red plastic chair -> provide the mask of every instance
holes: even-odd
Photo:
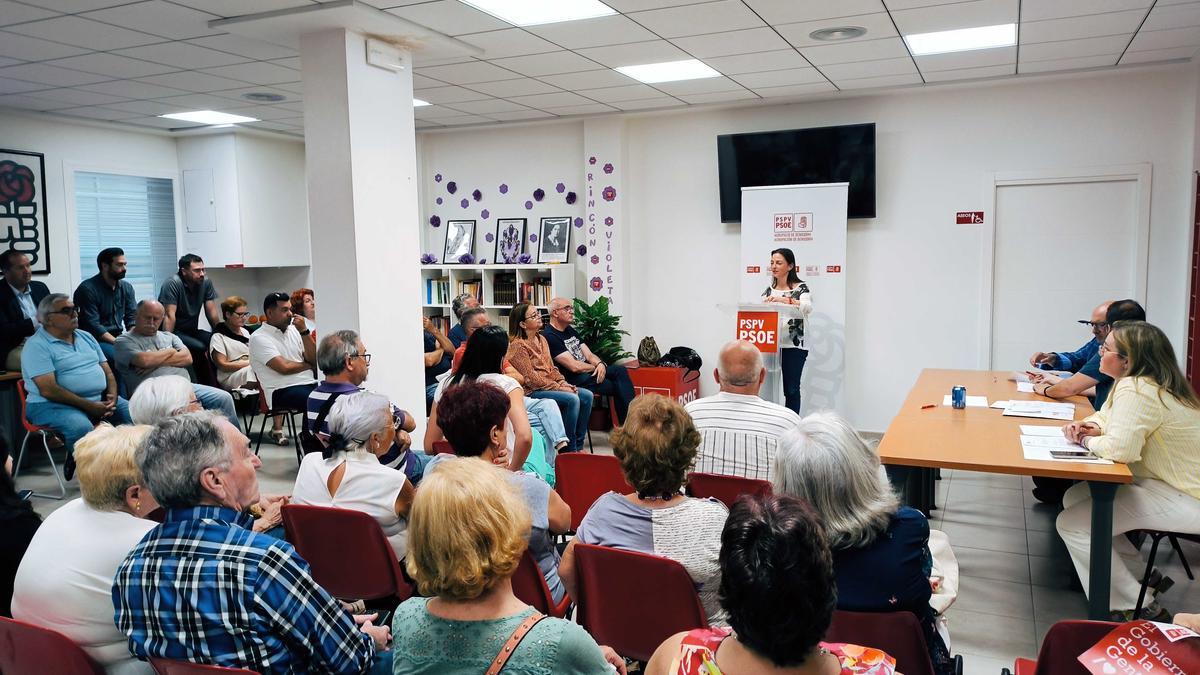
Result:
[[[288,504],[282,507],[282,518],[287,540],[294,545],[301,557],[309,563],[314,579],[333,596],[343,599],[365,599],[394,598],[399,603],[410,597],[414,592],[401,573],[395,553],[379,525],[370,515],[354,510],[305,505]]]
[[[772,495],[772,487],[769,481],[736,476],[708,473],[696,472],[690,474],[688,478],[688,492],[695,497],[712,497],[718,499],[728,507],[732,507],[737,498],[745,494],[758,495]]]
[[[232,668],[213,665],[200,664],[191,662],[150,657],[149,662],[157,675],[210,675],[220,673],[228,675],[260,675],[255,671],[239,668]]]
[[[105,670],[70,639],[61,633],[0,616],[0,672],[13,674],[54,673],[87,674],[104,675]]]
[[[1046,634],[1040,651],[1036,660],[1018,658],[1013,665],[1016,675],[1088,675],[1089,671],[1078,662],[1077,657],[1089,649],[1120,624],[1101,621],[1069,620],[1056,622]],[[1008,669],[1003,669],[1004,675],[1012,675]]]
[[[450,443],[445,440],[438,440],[433,443],[434,454],[442,454],[457,455]]]
[[[828,642],[853,644],[882,650],[897,660],[896,670],[907,675],[935,675],[919,619],[910,612],[904,611],[880,613],[836,610],[824,640]]]
[[[301,448],[294,421],[294,415],[299,414],[303,415],[308,414],[306,410],[292,408],[268,406],[265,392],[258,381],[251,381],[246,386],[257,390],[258,397],[259,414],[263,415],[258,438],[255,448],[255,454],[258,455],[266,431],[265,427],[269,419],[279,415],[284,416],[292,444],[296,452],[298,464],[303,463],[303,449]],[[252,427],[247,429],[252,432]]]
[[[587,511],[598,498],[608,492],[630,493],[635,490],[627,483],[618,460],[611,455],[597,455],[578,453],[558,455],[555,466],[556,478],[555,490],[570,507],[572,513],[571,530],[575,532]]]
[[[574,552],[578,580],[577,621],[601,644],[608,645],[620,655],[643,662],[647,661],[662,642],[673,634],[707,626],[708,622],[692,579],[680,563],[663,557],[585,544],[575,543]]]
[[[51,453],[48,443],[49,434],[53,432],[52,427],[35,425],[28,420],[27,413],[27,392],[23,378],[16,381],[21,410],[21,423],[26,432],[22,442],[14,466],[13,476],[14,483],[19,474],[26,448],[31,435],[40,434],[44,450],[51,466],[52,471],[59,485],[59,491],[57,495],[53,494],[33,493],[33,496],[62,500],[66,494],[65,484]]]
[[[565,618],[572,600],[566,594],[560,603],[555,603],[550,590],[537,564],[530,551],[526,549],[515,573],[512,578],[512,585],[513,591],[517,598],[544,614],[559,618]]]

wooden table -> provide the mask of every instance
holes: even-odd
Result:
[[[1108,620],[1111,576],[1112,518],[1113,501],[1119,485],[1132,483],[1132,476],[1127,465],[1025,460],[1019,439],[1021,425],[1062,426],[1060,422],[1044,419],[1003,416],[1000,409],[972,408],[957,410],[941,404],[954,385],[966,386],[968,395],[987,396],[989,403],[998,400],[1048,400],[1041,396],[1016,392],[1016,382],[1009,381],[1012,371],[977,371],[924,369],[889,427],[878,447],[882,463],[891,466],[962,469],[981,472],[1063,478],[1086,481],[1091,491],[1092,501],[1089,595],[1089,619]],[[1093,411],[1085,397],[1072,397],[1069,402],[1075,403],[1075,419],[1082,419]],[[938,407],[921,409],[930,403]]]

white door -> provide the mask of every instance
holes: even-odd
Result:
[[[1136,279],[1145,267],[1137,262],[1146,249],[1141,244],[1139,180],[1135,177],[1055,182],[996,185],[991,367],[998,370],[1023,368],[1035,351],[1072,351],[1090,339],[1089,327],[1075,322],[1090,317],[1091,310],[1104,300],[1138,298],[1141,285]]]

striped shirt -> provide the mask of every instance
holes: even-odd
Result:
[[[686,408],[702,438],[694,470],[699,472],[738,476],[756,479],[771,480],[778,439],[783,433],[799,424],[800,418],[798,414],[780,405],[766,401],[757,396],[732,393],[723,391],[711,396],[698,399],[687,404]]]

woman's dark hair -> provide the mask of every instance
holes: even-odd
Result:
[[[836,605],[836,590],[831,555],[818,517],[803,500],[786,495],[760,496],[746,495],[734,503],[724,527],[719,558],[722,576],[719,592],[721,606],[728,612],[730,624],[742,645],[781,668],[800,666],[812,654],[829,627]]]
[[[5,435],[0,434],[0,519],[26,511],[32,510],[32,504],[28,501],[20,499],[16,491],[15,484],[5,467],[10,454],[9,444]]]
[[[484,374],[497,374],[502,372],[502,364],[508,349],[509,343],[506,331],[498,326],[490,325],[475,330],[469,339],[458,369],[447,384],[454,385],[467,380],[473,380]]]
[[[527,302],[523,302],[514,306],[510,312],[509,321],[509,340],[523,339],[527,338],[526,329],[520,325],[526,318],[531,304]]]
[[[801,282],[796,271],[796,262],[794,254],[790,248],[778,248],[771,251],[771,255],[780,254],[791,267],[788,273],[787,284],[791,287]],[[772,282],[772,287],[774,287],[775,281],[773,277]]]
[[[510,408],[510,399],[500,388],[485,382],[468,381],[446,388],[438,402],[438,425],[457,456],[477,457],[487,449],[490,443],[490,432],[493,427],[503,428]]]

